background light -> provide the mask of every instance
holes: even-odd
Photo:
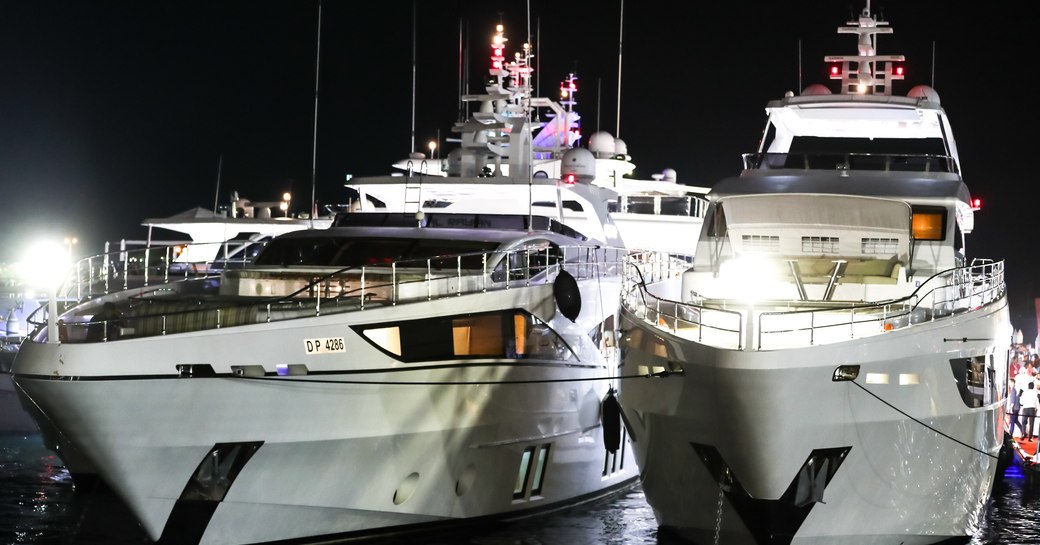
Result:
[[[69,253],[66,247],[56,241],[39,241],[27,247],[22,258],[16,265],[19,276],[26,285],[39,289],[57,289],[66,277],[70,266]]]

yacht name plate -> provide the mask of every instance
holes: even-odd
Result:
[[[330,338],[323,338],[305,339],[305,353],[309,355],[339,352],[345,352],[345,343],[343,337],[332,337]]]

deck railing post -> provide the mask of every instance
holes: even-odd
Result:
[[[128,277],[129,265],[128,267],[129,259],[129,252],[123,251],[120,254],[123,259],[123,290],[128,289]]]
[[[148,277],[150,257],[150,247],[146,247],[144,253],[144,261],[143,266],[144,272],[143,285],[148,287]]]

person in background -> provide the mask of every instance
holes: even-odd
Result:
[[[1020,396],[1020,400],[1024,422],[1023,440],[1031,442],[1034,438],[1034,421],[1038,406],[1040,406],[1040,399],[1038,399],[1038,393],[1033,381],[1030,381],[1027,387]]]
[[[1022,437],[1026,437],[1026,431],[1022,422],[1022,406],[1020,397],[1023,392],[1034,380],[1030,371],[1030,365],[1027,361],[1019,368],[1018,372],[1014,377],[1011,395],[1012,401],[1012,410],[1010,428],[1010,434],[1014,436],[1015,426],[1018,425]]]

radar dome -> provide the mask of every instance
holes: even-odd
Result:
[[[572,174],[576,177],[578,181],[587,182],[591,182],[595,177],[595,157],[591,151],[583,148],[572,148],[563,155],[561,162],[561,177],[566,177]]]
[[[614,151],[615,155],[628,155],[627,149],[627,145],[624,141],[617,137],[614,141]]]
[[[907,96],[911,98],[922,98],[928,101],[933,102],[938,105],[940,102],[939,96],[934,89],[927,85],[916,85],[909,91]]]
[[[590,136],[588,147],[595,157],[612,157],[615,153],[615,141],[612,135],[604,131],[599,131]]]
[[[801,94],[804,96],[810,96],[831,95],[832,91],[826,86],[822,84],[816,83],[810,85],[803,90]]]
[[[462,164],[462,148],[453,148],[448,154],[446,158],[447,167],[446,169],[448,176],[461,176]]]
[[[677,179],[677,174],[675,170],[671,168],[666,168],[662,170],[662,177],[664,181],[675,182]]]

